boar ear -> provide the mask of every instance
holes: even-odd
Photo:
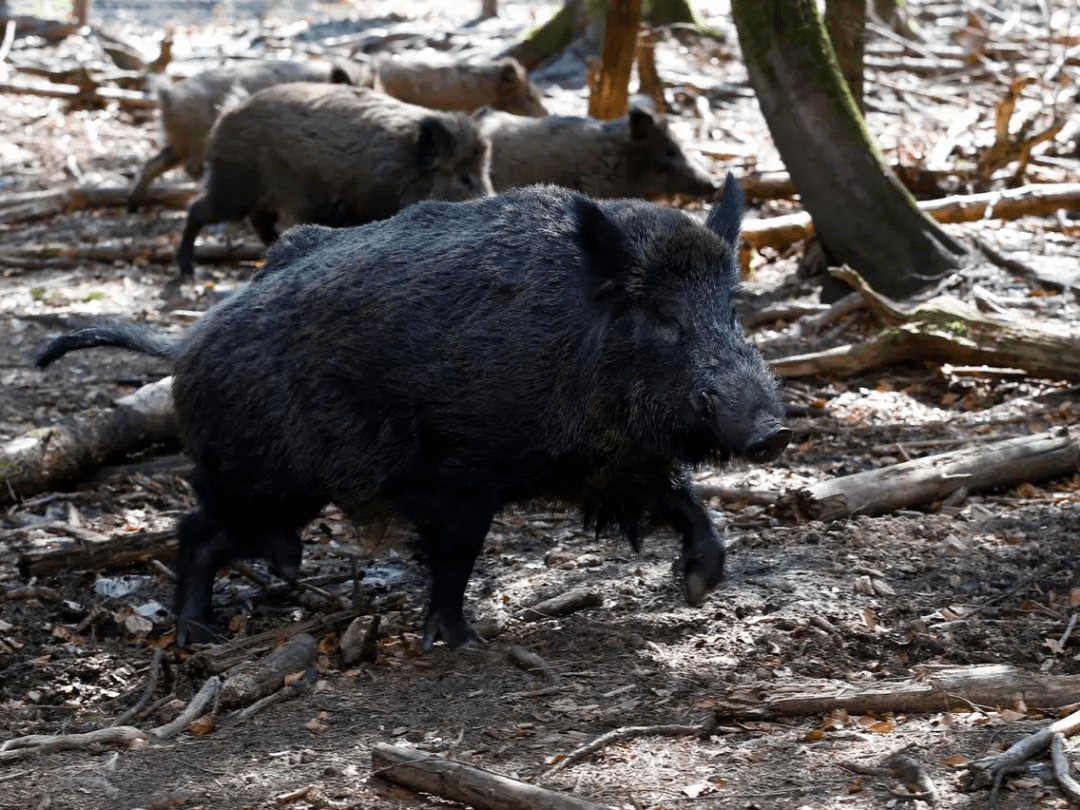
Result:
[[[417,144],[417,161],[424,171],[434,171],[440,163],[443,156],[451,153],[453,146],[453,136],[442,121],[435,117],[430,116],[420,120]]]
[[[522,85],[521,66],[515,61],[508,59],[499,63],[498,84],[501,91],[508,92],[512,92]]]
[[[737,248],[744,205],[743,194],[740,187],[730,170],[726,176],[725,182],[720,200],[713,204],[705,222],[705,226],[720,237],[733,249]]]
[[[628,116],[632,141],[640,141],[649,138],[659,129],[659,125],[653,112],[649,109],[640,105],[633,105],[628,111]]]
[[[356,84],[353,75],[348,68],[336,62],[331,65],[330,79],[330,83],[339,84],[347,84],[351,85]]]
[[[607,215],[599,205],[584,196],[574,194],[571,199],[570,208],[576,225],[574,236],[577,245],[584,255],[584,269],[598,283],[597,292],[610,291],[617,282],[630,268],[630,249],[623,229]]]

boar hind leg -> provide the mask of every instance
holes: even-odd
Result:
[[[180,522],[178,530],[179,543],[175,605],[177,644],[183,648],[189,641],[199,643],[213,640],[217,634],[211,603],[213,583],[217,569],[231,554],[233,546],[223,528],[204,511],[200,510],[185,516]]]
[[[267,245],[273,243],[277,238],[276,223],[278,218],[276,213],[262,208],[256,208],[249,216],[249,220],[260,239]]]
[[[671,492],[663,505],[662,514],[664,519],[683,535],[683,551],[679,562],[684,578],[685,595],[688,602],[695,606],[703,603],[708,593],[723,579],[725,554],[723,541],[690,484],[686,483],[679,488]]]
[[[192,278],[193,274],[195,239],[203,226],[220,220],[213,217],[211,204],[208,195],[204,193],[195,198],[189,208],[185,225],[179,245],[176,252],[176,260],[182,277]]]
[[[425,495],[412,494],[399,501],[399,505],[411,516],[419,531],[432,574],[431,596],[423,624],[423,649],[429,650],[436,639],[442,639],[452,649],[478,637],[466,622],[463,610],[465,591],[476,559],[479,554],[496,510],[487,497],[453,492]]]
[[[167,145],[143,166],[128,196],[127,209],[130,214],[137,211],[145,196],[147,189],[154,180],[162,174],[171,169],[180,165],[181,160],[171,145]]]

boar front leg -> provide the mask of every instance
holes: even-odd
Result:
[[[723,541],[689,481],[684,481],[666,497],[662,510],[662,517],[683,534],[683,548],[679,563],[684,579],[685,596],[689,604],[697,606],[703,603],[708,593],[723,579],[724,573],[725,550]]]
[[[497,509],[486,496],[471,493],[442,491],[437,493],[412,493],[397,502],[413,519],[427,553],[432,576],[431,594],[423,625],[423,650],[429,650],[437,639],[443,639],[451,649],[479,638],[465,620],[463,609],[465,592],[472,570]]]

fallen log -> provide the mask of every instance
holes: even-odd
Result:
[[[448,760],[419,751],[381,743],[372,748],[372,765],[378,775],[409,788],[485,810],[614,810],[609,807],[539,787],[457,761]]]
[[[176,557],[178,546],[176,530],[154,532],[143,532],[115,537],[103,542],[79,546],[67,544],[57,549],[39,550],[22,553],[19,557],[18,564],[22,577],[49,576],[61,571],[122,569],[154,560],[168,561]]]
[[[782,716],[825,715],[842,709],[852,714],[917,713],[937,713],[977,705],[1011,709],[1022,702],[1027,707],[1049,709],[1069,705],[1075,702],[1080,683],[1080,675],[1055,676],[1032,673],[1007,665],[977,665],[968,667],[947,667],[929,670],[917,679],[878,684],[868,687],[855,687],[848,683],[834,680],[800,679],[778,684],[754,684],[737,687],[719,700],[715,710],[719,716],[751,720]]]
[[[521,610],[515,614],[515,618],[528,622],[539,621],[550,618],[566,615],[590,607],[600,606],[603,600],[599,593],[585,588],[578,588],[543,601]]]
[[[286,685],[285,677],[293,673],[306,670],[310,664],[316,648],[316,639],[308,633],[296,633],[286,644],[262,658],[241,662],[225,674],[220,696],[221,706],[226,709],[244,706],[269,695]]]
[[[993,318],[951,297],[942,296],[906,310],[874,292],[857,273],[845,267],[829,269],[832,275],[849,283],[862,295],[875,318],[887,326],[883,331],[859,343],[772,361],[774,372],[783,377],[796,377],[817,374],[848,375],[914,359],[964,366],[986,366],[1000,368],[1019,368],[1034,376],[1080,382],[1080,337]]]
[[[66,189],[56,189],[0,195],[0,224],[16,224],[36,221],[70,211],[103,207],[122,207],[127,205],[129,189],[125,187],[77,187]],[[145,202],[176,210],[185,210],[197,192],[197,186],[189,183],[173,185],[156,185],[145,192]]]
[[[114,409],[88,409],[56,425],[35,429],[5,444],[0,450],[0,502],[16,499],[83,476],[99,467],[101,462],[113,454],[147,446],[156,442],[174,440],[178,432],[172,402],[170,376],[118,400]]]
[[[0,250],[0,264],[23,268],[33,268],[40,264],[54,266],[60,263],[77,264],[81,262],[130,262],[140,259],[157,264],[169,264],[174,262],[174,246],[156,243],[130,243],[121,245],[113,244],[66,246],[56,244],[34,245]],[[200,264],[223,263],[259,260],[263,258],[265,246],[241,243],[233,245],[203,245],[196,248],[196,258]]]
[[[1080,443],[1064,427],[1051,431],[925,457],[878,469],[827,480],[788,493],[782,500],[800,521],[819,520],[826,521],[856,515],[877,515],[907,507],[943,499],[962,486],[971,492],[1011,486],[1075,472],[1080,464]]]

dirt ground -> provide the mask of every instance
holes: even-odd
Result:
[[[801,524],[785,509],[746,498],[709,501],[729,546],[728,579],[701,608],[687,607],[672,571],[677,539],[658,527],[638,557],[617,540],[582,530],[581,515],[558,505],[532,505],[500,515],[469,586],[467,612],[491,639],[481,646],[421,653],[416,628],[425,597],[425,574],[404,536],[388,555],[361,562],[363,598],[383,617],[376,662],[346,665],[337,644],[348,620],[320,629],[316,658],[299,695],[235,724],[223,709],[214,726],[137,749],[61,751],[0,763],[0,808],[399,808],[460,806],[393,785],[372,774],[370,749],[381,741],[438,753],[608,805],[631,808],[921,808],[899,778],[865,772],[901,749],[919,762],[936,787],[936,807],[982,808],[989,791],[963,789],[964,766],[1043,727],[1059,713],[1016,697],[1000,706],[945,699],[933,713],[739,717],[729,707],[786,689],[822,695],[922,678],[944,666],[1008,665],[1049,676],[1080,676],[1080,646],[1072,629],[1080,602],[1080,474],[875,517]],[[194,504],[179,446],[163,446],[113,461],[91,481],[12,504],[0,513],[0,741],[31,734],[71,734],[105,727],[142,695],[154,649],[165,648],[167,664],[152,712],[132,722],[147,730],[174,718],[209,675],[203,657],[171,647],[171,584],[161,567],[67,571],[34,579],[19,573],[20,554],[78,544],[64,525],[96,538],[166,530]],[[796,438],[778,461],[762,469],[740,463],[699,471],[702,485],[776,492],[921,456],[1077,423],[1078,387],[1021,376],[970,376],[915,361],[851,379],[811,378],[786,382],[789,403],[816,406],[789,421]],[[0,273],[0,443],[90,407],[102,407],[169,372],[164,362],[107,350],[77,353],[41,373],[26,360],[45,340],[87,316],[122,312],[178,335],[198,312],[254,271],[245,262],[203,267],[205,281],[179,301],[166,291],[176,269],[141,258],[111,263],[53,260],[3,262]],[[892,162],[944,172],[940,193],[973,191],[964,169],[992,139],[995,106],[1016,76],[1042,76],[1080,33],[1076,2],[984,8],[983,19],[997,40],[1021,43],[1022,59],[990,71],[932,78],[900,69],[867,71],[868,125]],[[317,8],[306,17],[250,7],[173,4],[177,63],[193,65],[197,56],[262,53],[268,42],[317,43],[336,37],[495,53],[558,6],[503,2],[501,19],[472,25],[468,8],[362,2]],[[0,120],[0,195],[81,184],[124,186],[155,148],[154,114],[116,108],[73,110],[57,99],[5,94]],[[658,49],[659,71],[672,83],[673,127],[716,173],[782,170],[746,76],[725,2],[697,3],[728,42],[669,36]],[[969,301],[979,287],[1005,302],[1015,320],[1080,334],[1080,225],[1072,213],[947,227],[958,238],[978,237],[1058,284],[984,263],[946,280],[938,290]],[[331,506],[306,532],[303,577],[315,590],[292,590],[236,569],[221,573],[215,599],[233,640],[335,613],[350,602],[356,533]],[[0,228],[4,248],[34,244],[172,246],[184,213],[152,207],[133,215],[118,207],[73,212]],[[741,308],[744,318],[777,301],[816,301],[820,283],[799,273],[800,250],[756,255]],[[770,359],[856,341],[873,327],[860,313],[812,337],[780,320],[748,331]],[[1041,755],[1005,780],[998,808],[1068,807]],[[704,735],[644,736],[616,742],[545,781],[539,778],[560,757],[616,727],[708,722]],[[95,25],[153,57],[162,24],[131,3],[101,5]],[[1044,143],[1026,171],[1026,182],[1076,182],[1080,176],[1076,134]],[[958,4],[910,2],[926,47],[953,43],[972,25]],[[570,57],[538,76],[552,111],[584,115],[580,73]],[[600,595],[603,605],[539,623],[513,618],[519,609],[581,586]],[[17,40],[9,61],[85,61],[98,45],[80,34],[55,45]],[[1036,83],[1019,101],[1033,123],[1059,99],[1057,85]],[[514,646],[538,654],[559,676],[556,683],[514,662]],[[254,242],[246,224],[204,230],[206,243]],[[797,202],[756,202],[748,216],[766,217],[798,210]],[[951,153],[934,154],[944,137],[956,140]],[[890,41],[874,27],[869,43]]]

